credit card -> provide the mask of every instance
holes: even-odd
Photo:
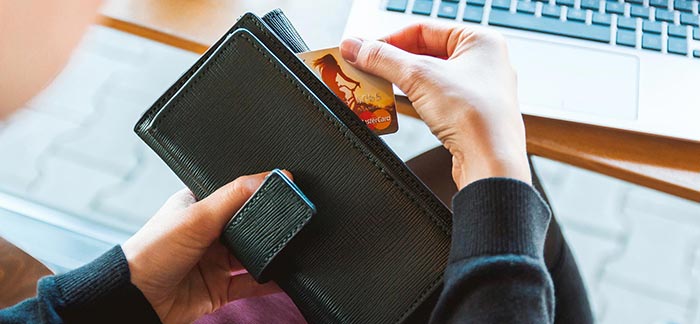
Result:
[[[398,124],[396,107],[392,83],[370,74],[361,71],[353,67],[342,58],[338,47],[330,48],[306,52],[297,54],[304,62],[334,93],[378,135],[390,134],[398,131]]]

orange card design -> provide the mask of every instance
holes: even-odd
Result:
[[[353,67],[342,58],[338,47],[301,53],[298,55],[310,69],[314,71],[325,84],[340,98],[345,101],[348,107],[354,112],[378,135],[389,134],[398,131],[397,115],[392,84],[384,79],[365,73]]]

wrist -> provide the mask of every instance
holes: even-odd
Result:
[[[158,315],[162,320],[162,317],[156,302],[153,298],[152,290],[148,284],[147,280],[149,276],[148,269],[154,267],[154,265],[149,263],[153,261],[153,258],[145,255],[143,247],[139,248],[139,245],[145,244],[137,239],[138,233],[129,239],[121,246],[130,272],[130,282],[141,291],[145,298],[153,308]]]
[[[483,179],[496,177],[517,179],[531,185],[531,175],[528,158],[526,152],[502,153],[496,153],[492,152],[486,153],[473,153],[465,154],[464,151],[458,150],[453,155],[453,177],[458,189],[459,190],[476,181]]]

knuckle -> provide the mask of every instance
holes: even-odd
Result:
[[[250,193],[248,188],[245,184],[246,179],[243,177],[239,177],[225,186],[224,196],[227,201],[231,200],[244,195],[249,195],[253,193]]]
[[[504,35],[498,32],[494,31],[490,31],[489,42],[494,48],[503,53],[507,53],[508,51],[508,47],[506,39]]]
[[[505,36],[499,32],[494,30],[483,28],[478,28],[473,31],[471,38],[479,43],[499,49],[505,49],[507,46],[507,42]]]
[[[425,30],[433,24],[431,21],[431,23],[425,22],[418,22],[414,24],[415,28],[416,28],[417,34],[419,34]]]
[[[243,185],[243,181],[239,178],[230,182],[220,188],[213,194],[207,197],[199,203],[192,205],[190,211],[196,214],[203,214],[211,216],[216,214],[220,210],[220,206],[224,206],[246,191],[246,187]]]
[[[169,200],[170,200],[177,204],[177,206],[188,206],[193,204],[196,202],[196,198],[190,189],[186,188],[184,188],[172,195]]]
[[[365,54],[361,56],[363,59],[363,66],[367,67],[368,69],[373,70],[379,66],[377,65],[383,64],[385,57],[385,53],[381,45],[374,42],[365,42],[362,47],[362,50]]]
[[[402,77],[400,81],[405,89],[404,89],[407,93],[414,93],[420,85],[424,84],[431,70],[431,63],[427,60],[418,56],[414,61],[407,65],[402,68]]]
[[[505,46],[506,44],[506,40],[505,36],[501,33],[494,30],[489,30],[487,31],[488,39],[489,39],[495,44]]]
[[[423,80],[427,70],[422,63],[415,62],[404,67],[404,73],[403,73],[405,81],[412,81],[419,82]]]

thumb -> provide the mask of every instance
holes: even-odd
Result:
[[[206,233],[209,239],[213,240],[218,237],[226,224],[254,193],[260,186],[270,172],[264,172],[252,175],[242,176],[220,188],[206,198],[200,201],[195,204],[195,216],[192,222],[195,228]],[[287,170],[281,171],[291,179],[291,175]]]
[[[342,41],[340,47],[343,58],[354,67],[392,82],[410,97],[416,85],[420,83],[424,74],[426,71],[425,67],[426,57],[407,52],[390,44],[376,40],[364,40],[352,37]]]

